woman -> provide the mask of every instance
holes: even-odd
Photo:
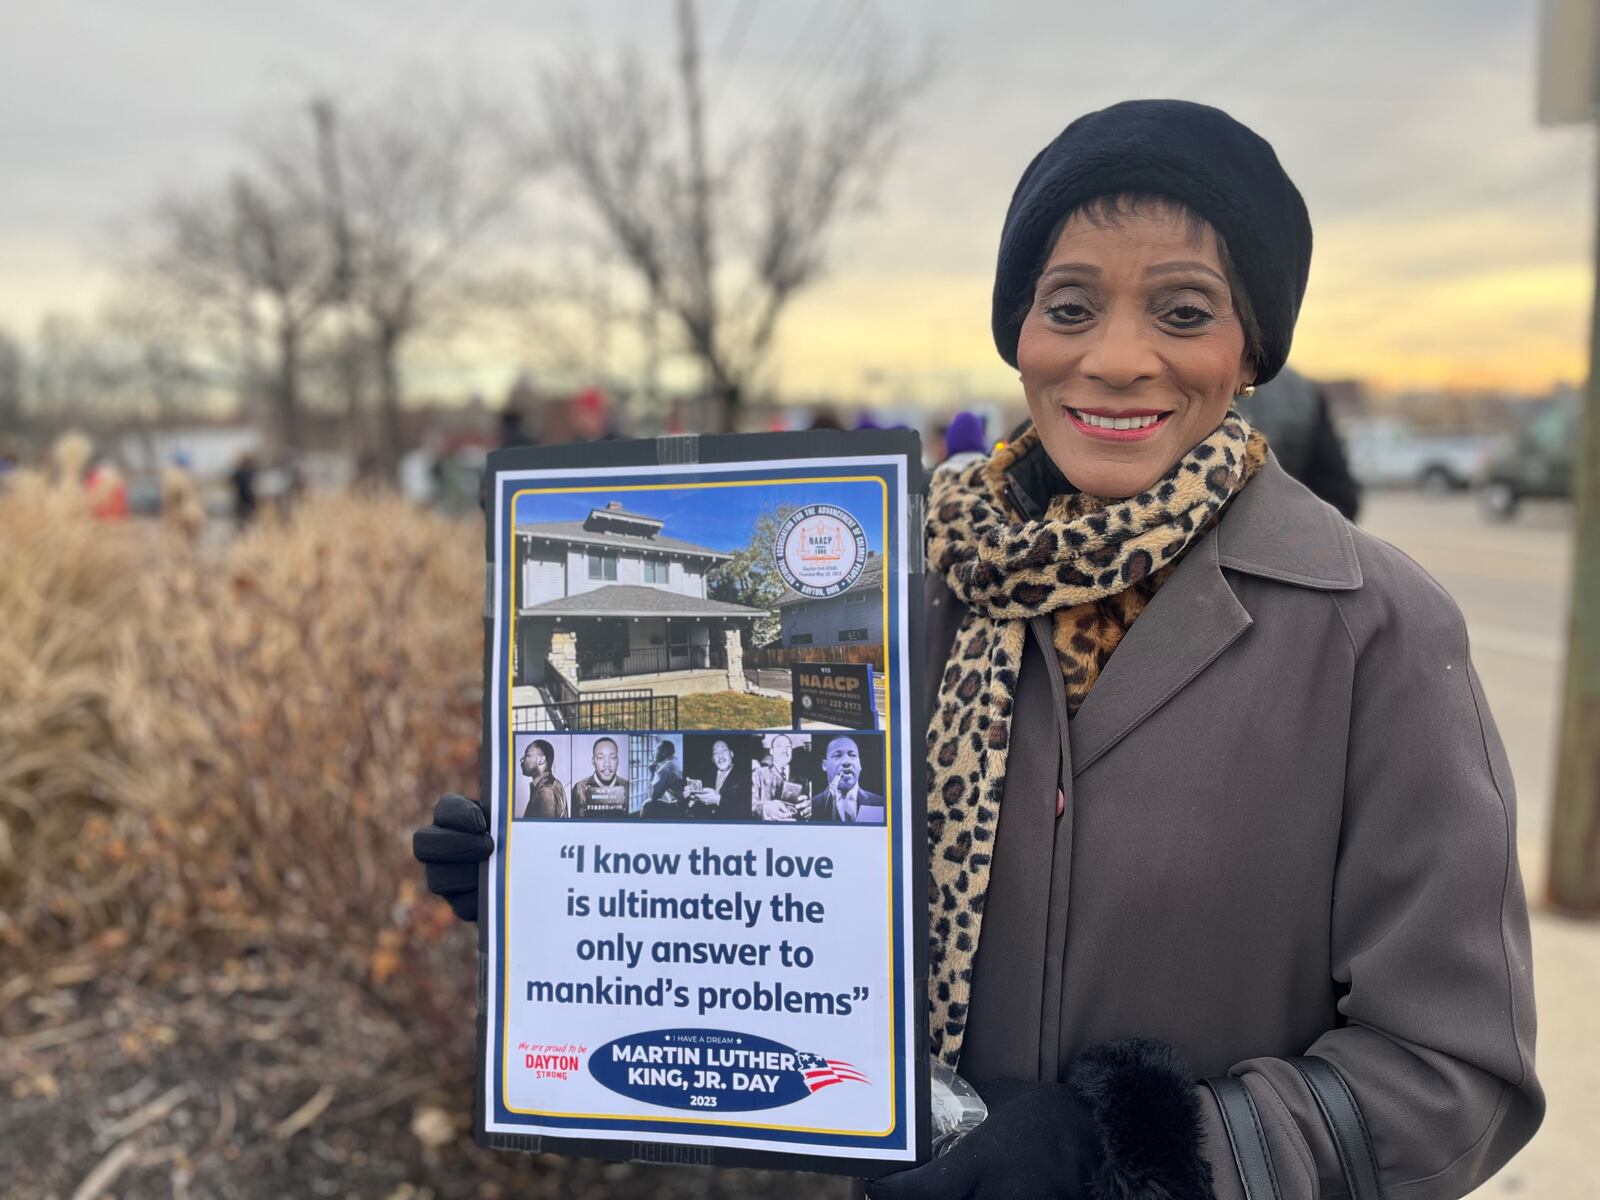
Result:
[[[1215,108],[1142,100],[1076,120],[1026,170],[1003,230],[991,322],[1001,356],[1018,368],[1033,427],[989,459],[958,461],[936,474],[930,495],[928,628],[930,671],[931,1025],[934,1052],[985,1091],[990,1117],[940,1160],[871,1185],[881,1200],[970,1197],[1306,1198],[1346,1194],[1346,1168],[1375,1175],[1385,1197],[1459,1198],[1500,1167],[1538,1128],[1544,1101],[1532,1067],[1533,1021],[1526,914],[1515,855],[1514,806],[1507,763],[1467,656],[1465,628],[1450,598],[1402,554],[1355,529],[1283,473],[1231,402],[1283,368],[1309,267],[1311,231],[1302,200],[1265,142]]]

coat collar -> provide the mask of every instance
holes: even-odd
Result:
[[[1254,623],[1223,572],[1232,571],[1295,586],[1328,591],[1353,591],[1363,585],[1350,528],[1342,517],[1287,475],[1272,456],[1232,501],[1216,527],[1193,546],[1128,631],[1069,727],[1073,776],[1081,774],[1175,696]],[[1032,465],[1033,475],[1010,475],[1016,493],[1049,477],[1037,463]]]
[[[1270,452],[1266,463],[1232,501],[1215,531],[1218,564],[1223,568],[1281,582],[1324,591],[1354,591],[1363,585],[1350,524],[1336,511],[1285,472]]]
[[[1360,589],[1362,578],[1349,525],[1345,519],[1282,469],[1275,456],[1269,452],[1268,460],[1230,504],[1216,531],[1218,564],[1227,569],[1318,590],[1343,591]],[[1069,484],[1041,447],[1037,447],[1007,471],[1013,501],[1026,518],[1041,518],[1050,497]]]

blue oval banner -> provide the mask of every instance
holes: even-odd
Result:
[[[798,1050],[763,1037],[728,1031],[699,1029],[671,1029],[629,1034],[600,1046],[589,1056],[589,1072],[603,1087],[636,1100],[671,1108],[728,1111],[747,1111],[780,1107],[804,1099],[822,1088],[839,1083],[871,1084],[867,1077],[849,1063]]]

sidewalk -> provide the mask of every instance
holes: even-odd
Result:
[[[1534,905],[1531,922],[1534,953],[1534,975],[1538,1013],[1537,1069],[1549,1099],[1545,1123],[1532,1142],[1496,1176],[1471,1195],[1482,1198],[1517,1195],[1539,1200],[1593,1200],[1600,1195],[1600,921],[1582,921],[1549,912],[1538,904],[1544,891],[1544,847],[1524,843],[1521,848],[1524,880]]]

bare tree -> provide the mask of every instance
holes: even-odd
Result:
[[[30,424],[44,438],[75,426],[98,432],[105,428],[113,412],[114,374],[104,347],[86,322],[74,316],[51,312],[41,320],[26,374],[26,387]]]
[[[412,80],[405,89],[344,119],[326,100],[316,106],[323,190],[336,243],[340,248],[346,310],[370,344],[377,377],[379,456],[391,474],[404,450],[402,364],[406,346],[419,332],[445,324],[466,303],[481,303],[493,289],[481,285],[489,271],[472,256],[487,232],[509,214],[537,162],[503,133],[493,107],[470,97],[445,95],[438,87]]]
[[[110,300],[99,315],[98,330],[108,365],[109,381],[129,414],[155,427],[166,428],[193,417],[217,391],[232,382],[231,377],[203,359],[192,335],[179,314],[160,297],[124,289]]]
[[[25,363],[20,344],[6,331],[0,328],[0,435],[21,429],[23,421],[23,384]]]
[[[207,323],[217,340],[232,343],[246,394],[265,394],[278,442],[288,449],[301,447],[308,377],[325,377],[353,423],[358,421],[366,363],[373,368],[378,405],[376,449],[391,474],[404,450],[402,356],[417,332],[444,324],[457,301],[470,297],[471,251],[484,231],[509,212],[532,165],[527,154],[499,133],[492,106],[446,95],[427,80],[407,79],[406,86],[347,113],[325,96],[276,117],[251,143],[244,163],[224,187],[170,199],[158,209],[159,248],[154,257],[155,273]]]
[[[227,330],[235,345],[246,393],[264,392],[270,411],[270,427],[277,443],[293,450],[303,446],[303,370],[308,341],[341,294],[340,262],[324,219],[318,177],[303,164],[282,153],[259,153],[223,186],[165,200],[156,211],[159,242],[151,265],[156,276],[184,300],[200,321],[215,331]]]
[[[703,92],[694,0],[679,0],[679,50],[675,87],[663,83],[658,70],[630,51],[621,54],[610,68],[594,66],[594,55],[572,55],[541,73],[545,142],[645,291],[650,305],[675,323],[683,347],[702,364],[708,389],[731,425],[769,355],[782,314],[794,297],[824,274],[828,242],[845,218],[870,206],[897,140],[898,119],[913,90],[913,72],[901,67],[883,35],[874,35],[830,97],[786,111],[736,140],[713,164]]]

